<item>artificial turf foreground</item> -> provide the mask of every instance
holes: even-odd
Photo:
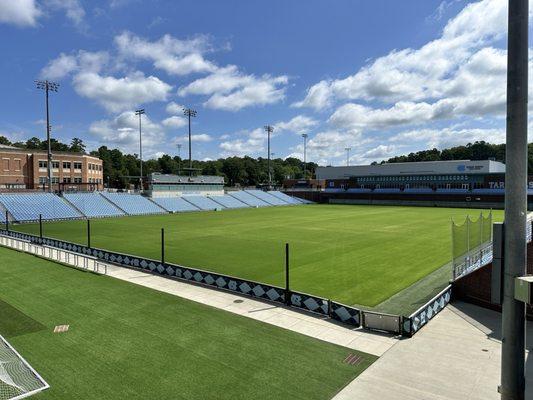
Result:
[[[160,229],[165,228],[166,246],[166,261],[276,285],[284,286],[284,243],[290,243],[291,265],[291,288],[297,290],[333,299],[342,303],[375,306],[450,261],[451,257],[451,218],[462,222],[468,213],[476,219],[481,210],[414,207],[329,205],[280,207],[185,213],[178,214],[100,219],[91,221],[92,246],[155,259],[160,258]],[[86,221],[70,221],[45,223],[44,235],[82,244],[87,242]],[[38,234],[38,225],[14,226],[18,230]],[[501,212],[495,212],[496,219],[501,217]]]
[[[47,399],[329,399],[374,361],[375,357],[317,340],[250,319],[111,278],[77,270],[0,247],[0,332],[50,384],[52,388],[34,397]],[[350,352],[363,356],[363,362],[355,367],[342,362]],[[70,324],[70,329],[67,333],[53,334],[54,325]]]

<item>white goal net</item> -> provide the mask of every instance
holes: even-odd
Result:
[[[0,334],[0,400],[16,400],[25,398],[37,393],[48,388],[48,385],[40,376],[17,352]]]

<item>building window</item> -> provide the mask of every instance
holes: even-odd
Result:
[[[54,184],[58,184],[59,182],[59,177],[52,177],[51,181],[53,185]]]
[[[20,171],[21,169],[21,160],[19,159],[15,159],[14,162],[14,167],[15,171]]]
[[[82,163],[80,162],[74,162],[74,169],[77,170],[81,170],[82,168]]]
[[[47,178],[45,177],[39,177],[39,184],[46,184],[47,180]]]
[[[63,169],[67,169],[70,170],[71,168],[71,162],[63,162]]]
[[[39,168],[47,168],[47,161],[40,160],[39,163]]]
[[[82,183],[82,178],[78,177],[75,177],[74,179],[74,183]]]
[[[69,177],[64,177],[63,179],[63,183],[71,183],[71,178]]]
[[[9,171],[10,169],[10,160],[8,159],[3,159],[2,162],[3,170],[5,171]]]
[[[59,161],[52,161],[52,168],[55,169],[59,169]]]

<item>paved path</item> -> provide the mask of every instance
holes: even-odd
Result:
[[[449,306],[435,317],[431,322],[412,338],[400,341],[338,394],[334,399],[381,400],[389,399],[400,400],[482,400],[501,399],[496,389],[500,381],[500,360],[501,356],[500,327],[501,314],[464,303],[459,302]],[[533,400],[533,356],[528,361],[529,373],[527,379],[528,392],[525,397]],[[533,343],[533,323],[528,323],[528,343]]]
[[[380,356],[399,341],[391,335],[375,333],[360,329],[351,329],[347,327],[307,313],[295,311],[279,305],[266,303],[249,298],[192,284],[157,276],[143,272],[112,265],[108,265],[108,275],[116,278],[160,291],[168,293],[250,318],[258,320],[290,330],[353,349]]]

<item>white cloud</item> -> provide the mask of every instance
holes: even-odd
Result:
[[[267,138],[267,135],[263,128],[258,128],[248,131],[241,131],[231,135],[225,134],[220,137],[222,141],[219,146],[224,151],[223,156],[237,155],[241,156],[246,155],[257,155],[265,151]],[[307,116],[299,115],[288,121],[279,121],[273,125],[274,129],[272,137],[276,136],[284,132],[290,132],[298,134],[306,132],[317,125],[319,122]]]
[[[182,114],[183,112],[184,106],[181,105],[176,103],[177,102],[171,102],[167,104],[166,108],[166,112],[170,114]]]
[[[12,24],[20,27],[31,26],[36,26],[38,18],[42,15],[42,11],[37,5],[36,0],[0,0],[0,23]]]
[[[198,36],[191,39],[181,40],[167,34],[156,41],[151,42],[126,31],[115,37],[115,43],[120,54],[124,57],[131,57],[137,59],[151,60],[155,68],[161,69],[170,74],[179,76],[193,73],[206,72],[212,72],[216,70],[216,66],[209,61],[204,59],[203,55],[210,47],[209,42],[206,36]]]
[[[278,131],[286,131],[291,132],[297,134],[308,133],[308,131],[318,125],[318,121],[312,118],[308,117],[304,115],[298,115],[290,120],[283,122],[279,122],[274,125],[275,133]]]
[[[421,149],[435,148],[439,149],[472,143],[476,141],[485,141],[496,144],[505,142],[505,130],[493,128],[477,128],[467,129],[469,128],[458,129],[451,127],[442,129],[426,129],[405,131],[393,136],[390,140],[394,143],[398,143],[412,146],[417,145]]]
[[[212,136],[211,136],[207,134],[192,134],[191,137],[191,141],[200,143],[201,142],[203,143],[210,142],[213,140]],[[177,144],[178,143],[188,143],[188,136],[186,135],[174,138],[173,143]]]
[[[98,73],[109,61],[109,55],[106,51],[94,52],[89,52],[81,50],[74,54],[69,55],[62,53],[56,58],[52,60],[41,70],[40,75],[43,78],[56,80],[60,80],[75,72],[81,71]]]
[[[178,116],[172,116],[163,120],[162,123],[165,127],[170,128],[174,128],[174,129],[182,127],[187,125],[187,121],[184,117]]]
[[[153,76],[146,77],[143,73],[138,72],[122,78],[117,78],[110,76],[102,76],[93,72],[82,72],[75,75],[73,81],[74,87],[77,93],[84,97],[94,100],[111,112],[118,112],[138,106],[147,103],[155,101],[165,101],[172,87],[158,78]]]
[[[288,82],[288,76],[281,76],[273,77],[266,74],[259,77],[252,75],[243,74],[236,65],[229,65],[223,68],[219,68],[213,73],[203,78],[198,79],[179,89],[178,93],[180,96],[195,95],[205,95],[212,96],[203,104],[209,108],[231,111],[237,111],[248,106],[263,105],[277,103],[285,98],[285,86]]]
[[[45,3],[47,7],[53,10],[59,10],[64,11],[67,18],[75,25],[79,27],[83,24],[85,15],[86,14],[84,9],[78,0],[46,0]]]
[[[506,32],[507,10],[505,0],[483,0],[466,6],[458,15],[447,23],[440,38],[430,42],[418,49],[409,49],[395,50],[362,68],[355,74],[343,79],[331,80],[324,80],[309,88],[305,99],[293,105],[300,107],[311,107],[316,109],[331,106],[335,100],[378,100],[390,102],[427,100],[442,97],[449,80],[461,65],[466,64],[474,52],[490,42],[502,38]]]
[[[104,119],[92,123],[89,128],[89,133],[95,137],[99,142],[103,142],[108,145],[115,146],[124,151],[135,153],[139,153],[139,134],[138,119],[133,110],[129,110],[122,113],[112,119]],[[155,153],[165,142],[165,136],[164,129],[158,124],[154,122],[145,114],[142,118],[143,159],[147,156],[155,155]]]

